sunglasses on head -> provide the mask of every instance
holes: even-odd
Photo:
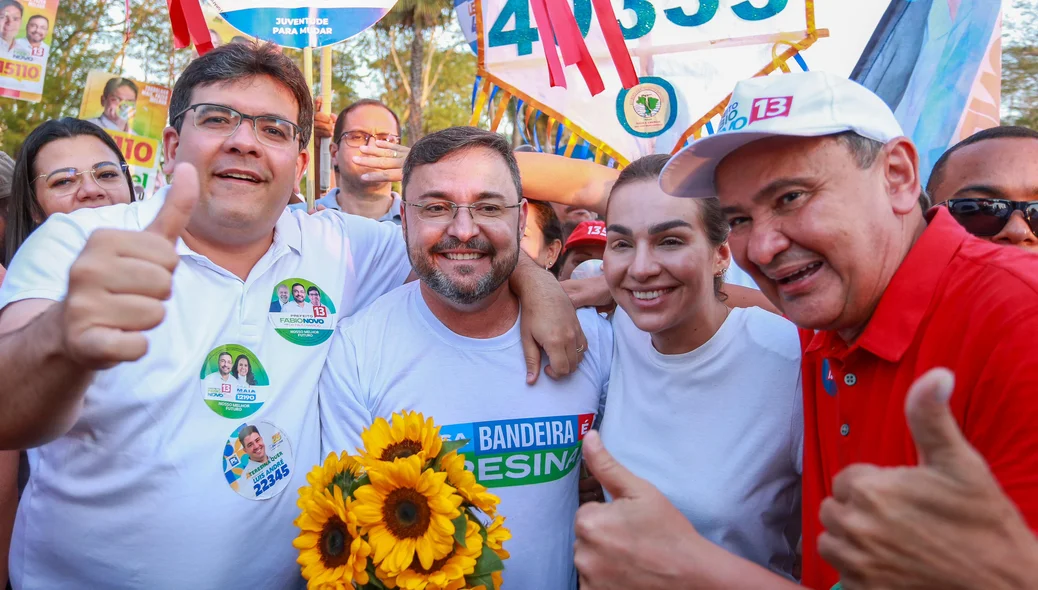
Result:
[[[1038,235],[1038,201],[1014,201],[1002,199],[984,198],[961,198],[947,200],[943,205],[947,206],[953,217],[971,234],[981,237],[989,237],[994,236],[1001,232],[1008,223],[1015,211],[1021,211],[1031,231]]]

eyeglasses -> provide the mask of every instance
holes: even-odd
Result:
[[[89,169],[81,171],[74,168],[63,168],[33,178],[33,183],[41,178],[45,179],[44,183],[48,191],[55,196],[65,196],[73,194],[79,190],[83,182],[83,174],[89,173],[100,188],[106,192],[123,188],[127,188],[128,165],[124,163],[100,162]]]
[[[981,237],[989,237],[994,236],[1001,232],[1008,223],[1015,211],[1021,211],[1032,232],[1038,235],[1038,201],[1025,201],[1021,202],[1002,199],[978,198],[951,199],[943,203],[947,207],[954,218],[971,234]]]
[[[503,205],[491,202],[478,202],[472,205],[459,205],[449,201],[434,201],[423,203],[404,202],[404,204],[418,209],[417,214],[422,221],[437,223],[450,223],[456,216],[459,209],[468,209],[473,220],[476,224],[496,221],[504,217],[509,209],[515,209],[521,207],[522,203],[511,205]]]
[[[368,145],[369,141],[373,138],[377,140],[395,144],[399,144],[401,139],[399,135],[383,133],[375,134],[370,134],[363,131],[356,130],[342,133],[336,141],[337,144],[344,138],[348,146],[356,148]]]
[[[170,122],[174,122],[189,111],[195,110],[194,126],[198,129],[211,134],[227,137],[233,135],[244,119],[252,121],[254,134],[259,142],[272,147],[286,148],[296,144],[301,137],[302,131],[298,125],[283,119],[271,116],[258,116],[246,115],[230,107],[212,104],[200,103],[191,106],[172,117]]]

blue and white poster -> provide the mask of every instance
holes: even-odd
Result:
[[[341,42],[362,32],[382,19],[396,3],[396,0],[210,0],[209,2],[229,24],[248,35],[286,47],[296,48],[328,46]]]
[[[475,0],[454,0],[454,7],[457,21],[465,39],[474,53],[478,53],[478,45],[476,25],[476,5]]]

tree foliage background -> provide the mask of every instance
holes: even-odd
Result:
[[[1004,20],[1002,91],[1002,100],[1004,108],[1003,124],[1024,125],[1038,130],[1038,0],[1017,0],[1014,2],[1018,18]]]
[[[358,98],[379,98],[398,111],[408,142],[432,130],[467,123],[475,68],[475,55],[469,50],[454,20],[451,0],[401,0],[390,15],[374,28],[333,48],[332,86],[333,92],[332,111],[337,112]],[[0,97],[0,149],[14,156],[29,132],[44,119],[78,115],[87,74],[95,68],[170,87],[194,56],[193,49],[174,50],[165,0],[132,0],[129,23],[125,18],[125,0],[63,0],[59,7],[44,89],[44,100],[36,104]],[[319,51],[314,51],[315,93],[319,93]],[[301,67],[303,56],[301,51],[285,50]]]

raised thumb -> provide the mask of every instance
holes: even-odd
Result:
[[[185,163],[176,164],[173,175],[173,181],[165,196],[165,200],[156,217],[144,230],[161,235],[175,244],[188,223],[199,197],[199,181],[197,172],[192,165]]]
[[[651,488],[651,484],[633,474],[616,460],[605,448],[597,431],[592,430],[585,437],[583,443],[583,456],[588,469],[613,499],[638,497],[647,487]]]
[[[905,413],[909,428],[917,448],[920,464],[941,469],[953,466],[964,456],[963,451],[968,453],[969,445],[963,436],[951,411],[948,402],[954,388],[954,374],[946,368],[935,368],[920,376],[910,387],[905,404]]]

